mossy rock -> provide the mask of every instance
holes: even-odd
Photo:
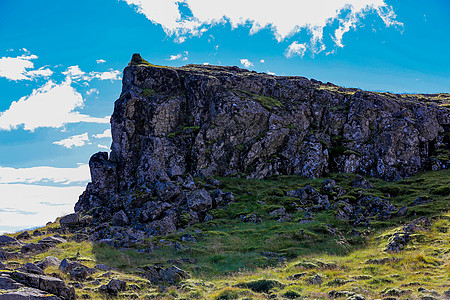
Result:
[[[247,288],[255,292],[260,293],[267,293],[274,288],[283,288],[284,284],[276,280],[265,279],[261,279],[261,280],[252,281],[248,282],[244,282],[237,285],[236,286],[238,287]]]

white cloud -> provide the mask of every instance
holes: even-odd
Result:
[[[77,81],[90,81],[95,78],[95,79],[104,80],[121,80],[120,71],[111,69],[109,71],[101,72],[97,72],[93,71],[89,73],[82,71],[78,65],[74,65],[76,66],[70,66],[66,71],[61,73],[72,80]]]
[[[0,184],[10,184],[14,183],[31,184],[36,184],[49,183],[70,185],[77,184],[84,184],[89,181],[90,177],[89,165],[85,164],[80,164],[75,168],[60,168],[45,166],[26,168],[13,168],[0,166]]]
[[[183,53],[180,53],[176,55],[170,55],[170,58],[167,60],[171,60],[170,61],[182,59],[184,61],[188,60],[188,51],[184,51]]]
[[[219,0],[167,0],[163,1],[139,0],[123,0],[136,8],[138,12],[143,14],[151,21],[156,24],[160,24],[168,35],[174,35],[176,41],[182,43],[188,36],[198,36],[216,24],[229,22],[233,28],[240,26],[252,25],[249,34],[254,34],[265,28],[271,29],[278,41],[282,41],[305,29],[311,34],[310,49],[314,54],[325,49],[323,42],[323,29],[338,20],[340,29],[334,38],[340,47],[339,41],[343,39],[339,34],[344,34],[348,26],[355,27],[355,20],[361,20],[366,14],[376,14],[381,18],[386,26],[392,26],[403,25],[396,20],[396,15],[392,8],[386,4],[384,0],[321,0],[309,1],[287,0],[271,1],[249,0],[244,1],[238,0],[223,1]],[[184,3],[191,11],[192,17],[180,14],[179,3]]]
[[[109,150],[109,147],[105,145],[100,144],[96,145],[99,147],[97,148]]]
[[[97,94],[98,96],[99,92],[98,89],[94,88],[90,89],[87,91],[86,92],[87,95],[89,96],[93,94]]]
[[[253,62],[252,64],[248,59],[240,59],[240,63],[245,67],[248,68],[252,66],[253,66]]]
[[[306,43],[300,44],[298,42],[294,41],[288,48],[286,53],[285,56],[289,58],[290,58],[296,55],[303,57],[306,50]]]
[[[273,72],[267,71],[267,74],[270,75],[277,75]]]
[[[106,129],[104,132],[99,134],[93,135],[94,138],[111,138],[111,129]]]
[[[16,57],[4,57],[0,58],[0,77],[4,77],[10,80],[32,80],[38,77],[49,77],[54,73],[50,69],[43,67],[36,70],[27,70],[34,68],[34,64],[31,60],[39,58],[35,55],[26,54]]]
[[[262,59],[261,58],[260,63],[265,63],[265,61],[266,60]]]
[[[85,187],[79,186],[58,187],[20,184],[0,184],[0,193],[5,200],[0,211],[0,232],[13,232],[23,229],[27,229],[45,225],[49,221],[53,221],[58,217],[73,212],[73,208],[80,194],[84,191]],[[90,171],[87,170],[87,176]]]
[[[102,59],[98,59],[97,61],[96,59],[97,64],[106,63],[106,60]]]
[[[8,110],[0,113],[0,130],[9,130],[16,129],[22,125],[25,130],[33,131],[37,128],[42,127],[49,127],[58,128],[70,123],[88,122],[91,123],[109,123],[109,117],[99,118],[79,113],[75,109],[83,107],[84,101],[82,97],[71,85],[71,80],[68,75],[65,81],[60,84],[57,84],[51,80],[47,82],[44,86],[34,90],[31,95],[23,97],[17,101],[12,102]]]
[[[86,133],[79,135],[75,135],[63,140],[53,142],[53,144],[59,145],[69,149],[75,147],[79,147],[83,146],[89,142],[89,140],[88,133]]]
[[[95,78],[101,80],[120,80],[121,78],[120,76],[121,72],[117,70],[109,70],[111,71],[101,72],[90,72],[89,75],[91,78]]]

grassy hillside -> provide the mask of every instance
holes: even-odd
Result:
[[[354,174],[335,174],[331,177],[346,193],[338,197],[330,192],[330,198],[335,198],[328,209],[312,209],[300,204],[298,198],[286,196],[287,192],[310,185],[320,191],[325,179],[306,179],[295,176],[282,176],[265,180],[248,180],[240,178],[220,178],[222,191],[232,191],[236,200],[226,208],[212,211],[212,221],[194,225],[168,236],[151,238],[141,245],[125,249],[115,249],[103,244],[69,242],[60,244],[44,253],[24,255],[4,262],[11,270],[27,262],[37,262],[50,255],[79,262],[91,268],[100,263],[113,267],[113,271],[97,272],[79,284],[55,267],[46,268],[45,273],[63,278],[70,284],[76,285],[77,296],[98,299],[114,298],[173,299],[326,299],[332,298],[371,299],[429,299],[443,297],[450,288],[450,236],[448,232],[450,225],[450,171],[422,173],[414,177],[391,183],[376,179],[368,179],[375,188],[367,189],[352,186]],[[398,209],[407,207],[406,213],[383,220],[379,215],[371,216],[366,224],[355,225],[352,220],[337,220],[336,215],[340,207],[338,201],[343,200],[351,203],[365,195],[386,199]],[[177,266],[190,274],[191,278],[174,285],[154,284],[142,278],[147,266]],[[396,233],[402,235],[406,224],[413,224],[409,242],[398,252],[384,251],[396,237]],[[127,281],[127,289],[114,296],[100,292],[99,287],[109,282],[113,277]],[[51,233],[59,225],[55,223],[38,230],[45,233],[26,242],[36,242]],[[17,251],[17,246],[9,246],[8,251]],[[283,213],[276,213],[282,207]],[[62,237],[70,238],[69,234]]]

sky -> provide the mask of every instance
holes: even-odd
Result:
[[[259,72],[278,75],[297,75],[343,86],[399,93],[427,93],[450,92],[450,2],[446,0],[311,0],[126,0],[66,1],[0,0],[0,232],[11,232],[40,226],[70,212],[90,179],[88,164],[90,156],[99,151],[108,151],[111,143],[110,119],[114,102],[120,96],[122,72],[134,53],[139,53],[150,63],[177,67],[188,64],[234,65]]]

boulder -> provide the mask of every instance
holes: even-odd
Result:
[[[207,191],[203,189],[199,189],[201,190],[196,190],[190,194],[189,194],[187,198],[187,202],[188,208],[192,210],[193,211],[202,213],[206,212],[211,209],[212,209],[212,199],[208,191]]]
[[[23,240],[30,239],[31,236],[30,235],[28,231],[25,231],[21,233],[17,236],[18,241],[19,240]]]
[[[15,245],[20,245],[20,242],[16,239],[12,237],[5,235],[0,235],[0,246]]]
[[[61,260],[56,257],[52,256],[47,256],[35,265],[42,269],[46,269],[47,267],[54,266],[58,266],[61,264]]]
[[[80,217],[79,213],[73,213],[62,217],[59,221],[60,225],[62,228],[71,227],[78,225],[80,222]]]
[[[43,244],[51,244],[55,245],[58,244],[65,243],[69,242],[67,240],[63,238],[58,235],[53,235],[55,236],[49,236],[45,238],[40,240],[38,243]]]

